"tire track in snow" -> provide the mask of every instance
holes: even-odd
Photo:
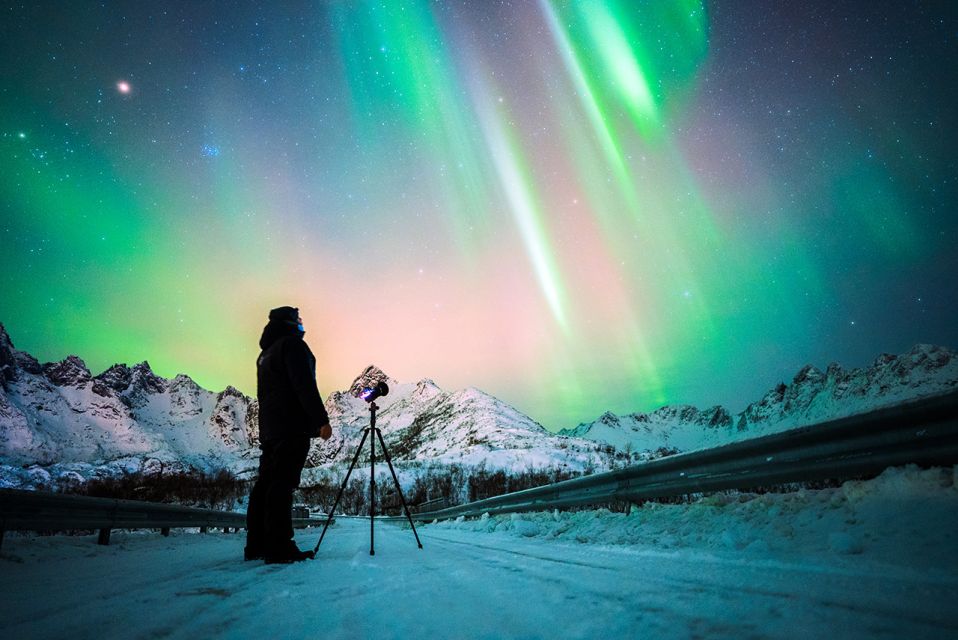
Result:
[[[901,622],[908,622],[932,633],[944,630],[958,632],[958,621],[948,608],[932,604],[919,613],[913,612],[914,601],[898,596],[918,588],[929,592],[933,602],[953,602],[958,596],[958,582],[937,576],[926,581],[915,575],[899,576],[791,563],[752,563],[747,555],[738,560],[692,552],[689,559],[676,552],[648,554],[627,549],[577,547],[550,541],[553,550],[616,558],[618,564],[557,557],[539,552],[542,542],[525,541],[508,534],[493,534],[500,545],[452,539],[437,532],[428,530],[420,535],[426,540],[482,550],[472,556],[487,558],[491,552],[604,571],[627,573],[629,565],[637,565],[649,556],[658,556],[659,563],[647,564],[641,580],[680,592],[688,592],[723,597],[729,593],[775,600],[792,608],[837,609],[860,617],[869,616],[884,622],[881,627],[898,628]],[[692,572],[693,577],[685,578],[674,575],[650,575],[648,567],[663,566],[662,560],[666,560],[665,566],[677,572],[688,572],[690,562],[703,562],[733,568],[753,574],[759,580],[769,581],[769,574],[796,574],[782,585],[759,586],[731,578],[729,572],[696,570]],[[817,577],[817,588],[809,588],[804,573]],[[867,604],[860,599],[863,591],[869,594],[871,602]],[[635,573],[642,571],[642,566],[633,566]],[[818,590],[824,590],[827,596],[820,595]],[[802,586],[789,590],[785,586]],[[475,536],[490,536],[483,532]]]

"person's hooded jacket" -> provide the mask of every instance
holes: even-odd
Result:
[[[257,361],[257,396],[259,403],[259,430],[261,442],[269,442],[292,436],[318,437],[322,426],[330,421],[318,389],[315,374],[316,359],[303,339],[303,334],[296,325],[295,314],[292,320],[277,318],[271,313],[270,320],[264,329],[259,345],[262,351]]]

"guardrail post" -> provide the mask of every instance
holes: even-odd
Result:
[[[204,533],[203,534],[207,533],[207,529],[209,529],[205,526],[201,526],[200,529],[200,533]]]
[[[168,527],[165,527],[161,528],[161,535],[167,538],[170,534],[170,528]]]
[[[5,531],[4,529],[0,528],[0,549],[2,549],[3,540]]]
[[[98,543],[100,545],[109,545],[111,530],[110,528],[106,527],[99,530]]]

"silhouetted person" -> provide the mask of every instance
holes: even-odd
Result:
[[[310,445],[310,439],[317,436],[327,440],[332,433],[328,417],[316,384],[314,356],[303,338],[305,332],[297,307],[280,307],[272,310],[259,343],[262,351],[257,360],[257,396],[259,403],[259,429],[261,454],[258,477],[250,494],[247,515],[247,542],[244,555],[246,560],[263,558],[268,563],[290,563],[314,557],[312,551],[300,551],[294,543],[291,512],[293,491],[297,488]]]

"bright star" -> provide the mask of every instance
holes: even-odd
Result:
[[[116,87],[119,93],[126,95],[130,94],[132,89],[130,84],[126,80],[121,80],[116,83]]]

